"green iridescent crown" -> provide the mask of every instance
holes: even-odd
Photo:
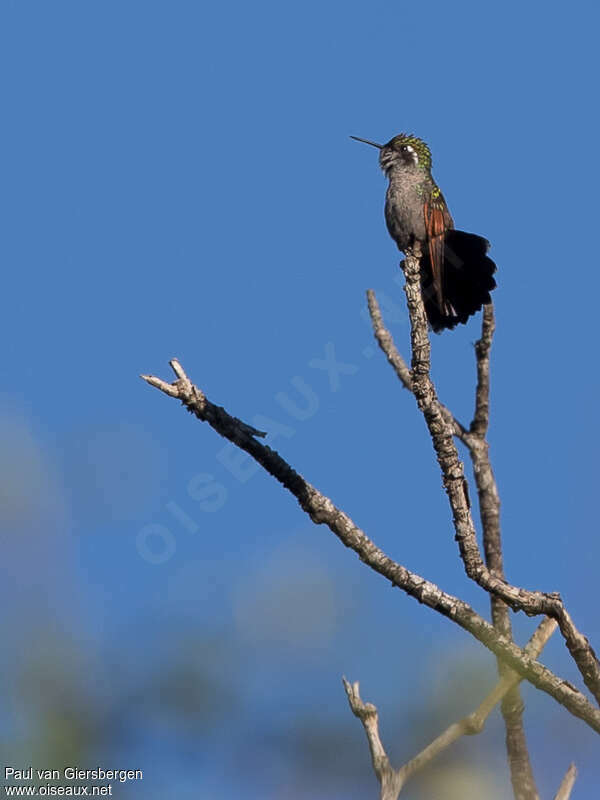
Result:
[[[391,139],[385,146],[390,147],[398,151],[404,146],[412,147],[416,152],[420,166],[431,170],[432,161],[431,152],[427,144],[419,138],[411,134],[400,133]]]

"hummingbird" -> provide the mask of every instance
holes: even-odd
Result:
[[[388,232],[401,251],[406,252],[419,243],[421,247],[420,278],[422,295],[429,324],[435,333],[455,328],[458,323],[464,323],[484,305],[491,302],[490,292],[497,285],[493,276],[497,265],[486,255],[491,244],[481,236],[455,229],[453,220],[445,200],[432,175],[432,161],[430,149],[424,141],[412,135],[400,133],[384,145],[354,136],[350,137],[379,149],[379,164],[389,182],[386,194],[385,217]]]

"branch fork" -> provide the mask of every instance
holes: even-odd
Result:
[[[429,430],[451,508],[456,540],[467,575],[490,594],[493,626],[468,605],[388,557],[347,515],[292,468],[278,453],[260,441],[267,434],[229,414],[223,407],[213,404],[199,387],[191,382],[177,358],[169,362],[177,380],[171,383],[150,375],[141,376],[147,383],[167,395],[180,400],[186,409],[248,454],[287,489],[316,524],[324,524],[367,565],[410,596],[457,623],[498,657],[499,683],[476,710],[452,726],[400,769],[393,769],[379,736],[377,708],[360,699],[359,685],[343,679],[350,707],[363,724],[369,745],[373,767],[381,786],[381,800],[396,800],[406,780],[459,737],[479,733],[494,706],[501,701],[507,736],[507,748],[516,800],[538,800],[522,724],[523,705],[518,686],[523,678],[548,694],[600,733],[600,711],[576,688],[539,663],[536,658],[557,625],[588,689],[600,703],[600,665],[586,637],[576,629],[558,593],[533,592],[513,586],[505,579],[500,531],[500,500],[489,457],[489,447],[486,438],[489,422],[490,354],[495,325],[493,306],[484,306],[481,337],[476,344],[477,382],[473,419],[467,428],[439,400],[430,375],[430,340],[420,287],[419,252],[409,253],[402,265],[406,278],[405,288],[411,325],[411,368],[399,353],[385,325],[374,293],[368,290],[367,297],[374,335],[403,386],[414,395]],[[481,554],[471,513],[468,485],[454,440],[464,443],[471,457],[479,501],[485,562]],[[517,646],[513,640],[508,607],[532,615],[546,616],[524,650]],[[575,767],[571,764],[554,800],[568,800],[576,777]]]
[[[518,686],[522,678],[512,671],[506,671],[497,684],[476,709],[464,718],[451,725],[418,754],[397,770],[393,768],[382,743],[379,732],[377,708],[373,704],[363,702],[360,696],[358,681],[351,684],[343,677],[343,683],[351,710],[363,725],[370,749],[373,770],[380,784],[380,800],[397,800],[407,780],[423,768],[461,737],[479,734],[483,729],[487,719],[496,705]],[[537,657],[557,627],[557,622],[546,617],[540,624],[531,638],[525,649],[529,656]]]

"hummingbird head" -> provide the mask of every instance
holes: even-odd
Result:
[[[382,169],[386,175],[393,169],[411,170],[417,168],[430,171],[432,162],[431,153],[427,144],[422,140],[410,134],[401,133],[394,137],[387,143],[383,145],[364,139],[352,136],[353,139],[372,145],[380,150],[379,162]]]

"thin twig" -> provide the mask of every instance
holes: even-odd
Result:
[[[458,722],[452,724],[417,755],[397,770],[392,767],[379,735],[377,707],[370,703],[364,703],[360,698],[358,682],[351,684],[344,678],[343,682],[351,709],[363,724],[369,745],[373,768],[381,787],[380,800],[396,800],[407,780],[430,763],[436,757],[462,736],[477,734],[481,732],[487,719],[495,706],[523,679],[513,671],[507,671],[494,688],[486,697],[476,710]],[[557,627],[556,621],[545,618],[539,625],[524,650],[530,656],[537,657]]]
[[[391,334],[385,325],[379,305],[373,290],[367,290],[367,301],[373,329],[374,335],[381,349],[392,366],[397,376],[405,388],[413,393],[413,384],[411,372],[404,359],[395,344]],[[454,435],[468,446],[471,434],[459,420],[445,406],[441,406],[446,421],[452,426]]]
[[[475,344],[477,375],[474,418],[470,426],[471,434],[469,448],[478,493],[483,545],[486,566],[492,574],[501,580],[505,580],[500,521],[500,500],[489,454],[489,446],[486,440],[490,416],[490,355],[495,326],[493,305],[489,304],[483,309],[481,338]],[[520,688],[517,684],[504,697],[501,704],[501,711],[505,725],[507,755],[515,800],[540,800],[528,748],[523,720],[524,704],[521,695]],[[490,594],[492,620],[495,628],[507,638],[513,639],[509,608],[499,596]],[[498,670],[501,677],[507,672],[507,666],[499,658]]]
[[[600,711],[591,705],[581,692],[530,657],[520,648],[497,633],[491,625],[464,602],[442,591],[435,585],[390,559],[349,517],[300,475],[275,451],[260,442],[249,432],[252,428],[208,401],[203,393],[191,383],[180,364],[175,359],[171,364],[179,379],[172,384],[151,376],[141,376],[146,382],[171,396],[179,399],[188,410],[201,420],[208,422],[214,430],[249,454],[294,495],[303,509],[316,524],[324,524],[366,564],[415,599],[451,619],[471,634],[494,654],[505,660],[524,678],[543,691],[547,692],[572,713],[600,732]]]
[[[392,767],[379,735],[378,716],[377,708],[372,703],[364,703],[360,697],[359,682],[349,683],[344,676],[343,683],[352,712],[362,722],[368,741],[373,769],[380,785],[380,800],[396,800],[401,790],[403,782],[402,776]]]
[[[389,331],[384,323],[381,311],[373,290],[367,290],[367,297],[368,307],[372,323],[373,331],[377,342],[395,371],[397,376],[405,388],[412,393],[413,389],[412,376],[409,368],[404,359],[396,347]]]
[[[566,773],[554,798],[554,800],[569,800],[577,775],[577,770],[575,764],[571,763]]]

